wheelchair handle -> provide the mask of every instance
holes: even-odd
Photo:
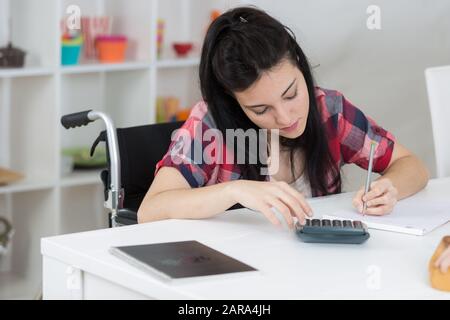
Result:
[[[91,114],[92,110],[87,110],[89,111],[85,111],[66,115],[61,118],[61,124],[67,129],[85,126],[94,121],[96,120],[91,117],[90,116],[90,112]]]
[[[84,126],[97,120],[102,120],[106,127],[110,163],[111,177],[110,191],[112,195],[111,200],[112,214],[115,219],[118,210],[123,208],[123,190],[121,186],[121,176],[120,159],[118,142],[117,133],[113,122],[109,116],[102,112],[99,112],[90,110],[82,112],[66,115],[61,118],[61,123],[66,129]]]

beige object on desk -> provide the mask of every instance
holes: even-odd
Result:
[[[431,286],[436,289],[446,291],[450,291],[450,269],[446,273],[442,273],[440,269],[434,265],[436,261],[441,255],[450,245],[450,236],[445,236],[442,240],[439,245],[431,259],[429,263],[429,269]]]
[[[19,180],[23,178],[23,175],[20,174],[16,172],[2,168],[0,168],[0,185],[3,185],[11,183]]]

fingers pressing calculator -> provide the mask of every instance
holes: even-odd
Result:
[[[341,220],[313,219],[306,219],[306,224],[302,225],[298,223],[296,225],[295,231],[297,235],[303,242],[314,243],[333,243],[356,244],[360,244],[366,241],[370,236],[366,225],[359,221]]]

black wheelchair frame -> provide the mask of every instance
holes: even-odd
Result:
[[[105,124],[106,130],[101,132],[91,148],[91,157],[100,142],[105,142],[107,154],[107,168],[101,172],[101,177],[105,190],[105,199],[104,206],[110,210],[109,217],[109,226],[114,227],[137,224],[137,211],[143,199],[153,180],[154,171],[156,164],[164,155],[170,147],[172,132],[181,127],[184,122],[176,122],[150,125],[120,129],[116,129],[112,120],[107,114],[90,110],[62,116],[61,121],[62,125],[67,129],[85,126],[97,120],[102,120]]]

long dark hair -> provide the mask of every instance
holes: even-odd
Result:
[[[245,90],[261,77],[263,72],[271,70],[286,58],[298,66],[306,81],[309,97],[309,112],[305,131],[301,136],[295,139],[282,138],[280,144],[290,150],[291,168],[294,177],[294,156],[297,150],[303,150],[306,160],[305,167],[312,190],[313,196],[333,194],[341,192],[341,178],[339,169],[333,160],[328,145],[328,141],[317,106],[315,94],[315,85],[308,60],[296,40],[291,30],[263,11],[252,7],[240,7],[228,11],[220,16],[210,25],[204,41],[199,71],[201,92],[210,112],[218,128],[225,137],[227,129],[259,129],[246,115],[234,97],[233,92],[240,92]],[[266,178],[260,174],[261,163],[253,164],[240,164],[241,178],[249,180],[263,180]]]

